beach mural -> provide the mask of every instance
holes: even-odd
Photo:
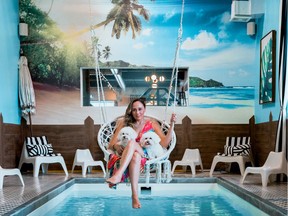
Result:
[[[168,0],[141,0],[137,1],[103,0],[63,0],[59,1],[49,0],[19,0],[20,21],[29,24],[29,36],[20,38],[22,54],[27,57],[36,95],[36,113],[33,118],[33,124],[78,124],[90,116],[97,122],[96,107],[81,107],[80,96],[80,67],[95,67],[95,54],[92,47],[97,44],[98,49],[98,60],[100,67],[154,67],[173,67],[182,7],[182,1]],[[187,106],[176,109],[180,117],[189,116],[196,123],[247,123],[250,117],[254,115],[254,108],[255,86],[258,74],[253,66],[255,62],[255,42],[253,37],[246,36],[246,23],[230,22],[231,0],[186,0],[184,5],[183,30],[177,63],[178,67],[189,67],[189,90],[187,90]],[[114,107],[121,115],[126,107]],[[163,107],[155,107],[155,113],[163,113]]]

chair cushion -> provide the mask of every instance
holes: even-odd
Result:
[[[51,156],[55,155],[53,149],[52,144],[48,144],[48,141],[46,136],[43,136],[39,137],[27,137],[26,140],[26,146],[28,154],[30,157],[39,156]]]
[[[28,154],[30,157],[39,156],[52,156],[53,154],[53,149],[51,144],[46,144],[42,145],[37,145],[31,146],[27,145],[27,149],[30,149],[28,150]]]
[[[48,140],[46,136],[42,136],[38,137],[26,137],[25,142],[26,140],[26,144],[30,144],[34,145],[41,144],[41,145],[48,144]]]
[[[231,146],[226,146],[225,144],[224,149],[224,154],[227,155],[235,156],[238,155],[249,155],[251,146],[249,145],[251,144],[241,144],[243,145]]]
[[[249,155],[251,146],[250,143],[250,137],[227,137],[226,141],[226,145],[224,145],[224,154],[227,155],[233,156],[240,155]]]

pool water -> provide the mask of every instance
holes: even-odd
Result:
[[[216,183],[186,183],[178,184],[151,184],[149,188],[140,184],[139,192],[142,209],[133,209],[131,206],[131,193],[130,186],[125,184],[120,184],[117,190],[110,190],[107,185],[99,184],[75,184],[36,210],[29,214],[30,216],[41,215],[49,216],[70,215],[90,216],[91,215],[105,215],[109,216],[118,215],[154,216],[187,215],[191,216],[202,215],[231,215],[235,216],[240,215],[246,216],[253,215],[268,215]]]

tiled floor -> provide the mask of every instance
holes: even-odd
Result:
[[[51,172],[46,175],[42,175],[40,174],[38,178],[33,178],[32,173],[22,174],[25,183],[25,187],[22,187],[18,176],[8,176],[4,178],[4,185],[2,190],[0,190],[0,215],[8,215],[11,210],[20,206],[27,202],[32,200],[37,196],[49,190],[66,181],[69,178],[76,177],[82,177],[80,173],[70,174],[68,178],[62,173],[53,173]],[[240,180],[240,174],[234,174],[220,173],[214,172],[214,177],[221,177],[226,180],[257,196],[261,197],[265,202],[270,202],[274,204],[284,212],[288,212],[287,197],[287,183],[283,183],[275,182],[271,183],[267,188],[263,188],[261,184],[261,180],[260,175],[248,175],[243,185],[239,184]],[[179,169],[179,171],[175,173],[175,178],[179,178],[184,179],[191,178],[191,173],[181,173]],[[196,178],[205,178],[209,177],[209,171],[204,171],[203,173],[197,172]],[[95,170],[92,174],[88,174],[87,178],[95,177],[100,178],[104,176],[100,171],[95,173]]]

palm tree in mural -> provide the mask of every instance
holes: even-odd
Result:
[[[97,56],[99,61],[101,57],[102,58],[103,58],[107,60],[111,55],[111,50],[110,46],[105,46],[105,47],[102,51],[101,53],[101,46],[102,46],[99,42],[99,38],[96,36],[92,36],[91,39],[92,40],[91,47],[91,54],[94,55],[94,52],[97,51]],[[107,64],[109,67],[109,62]]]
[[[136,35],[136,33],[140,33],[142,28],[142,26],[140,18],[136,16],[133,12],[136,11],[147,21],[150,19],[148,11],[143,7],[145,6],[139,5],[137,0],[112,0],[112,3],[116,5],[113,8],[108,14],[105,21],[102,22],[96,25],[92,26],[92,29],[108,25],[109,23],[114,21],[111,37],[116,36],[117,39],[119,39],[122,31],[126,33],[128,32],[131,27],[132,33],[132,38],[135,39]]]
[[[111,48],[109,46],[105,46],[105,47],[102,51],[102,57],[107,60],[111,55]],[[107,66],[110,66],[110,62],[107,61],[106,65],[107,63]]]
[[[105,47],[102,51],[103,58],[107,60],[111,55],[111,51],[110,53],[111,49],[109,46],[105,46]]]
[[[78,37],[78,36],[83,34],[92,29],[94,29],[98,28],[102,26],[107,26],[109,23],[114,21],[112,32],[111,36],[113,37],[115,35],[117,39],[119,39],[121,35],[121,30],[125,33],[127,33],[131,27],[132,33],[132,38],[135,39],[136,37],[136,33],[140,34],[142,27],[141,19],[132,12],[137,11],[139,15],[143,17],[148,22],[150,18],[148,10],[145,9],[143,5],[138,4],[138,0],[111,0],[111,3],[115,5],[111,11],[108,14],[105,20],[97,24],[90,27],[84,29],[68,36],[69,38],[74,37]],[[152,0],[150,1],[154,1],[156,0]]]

